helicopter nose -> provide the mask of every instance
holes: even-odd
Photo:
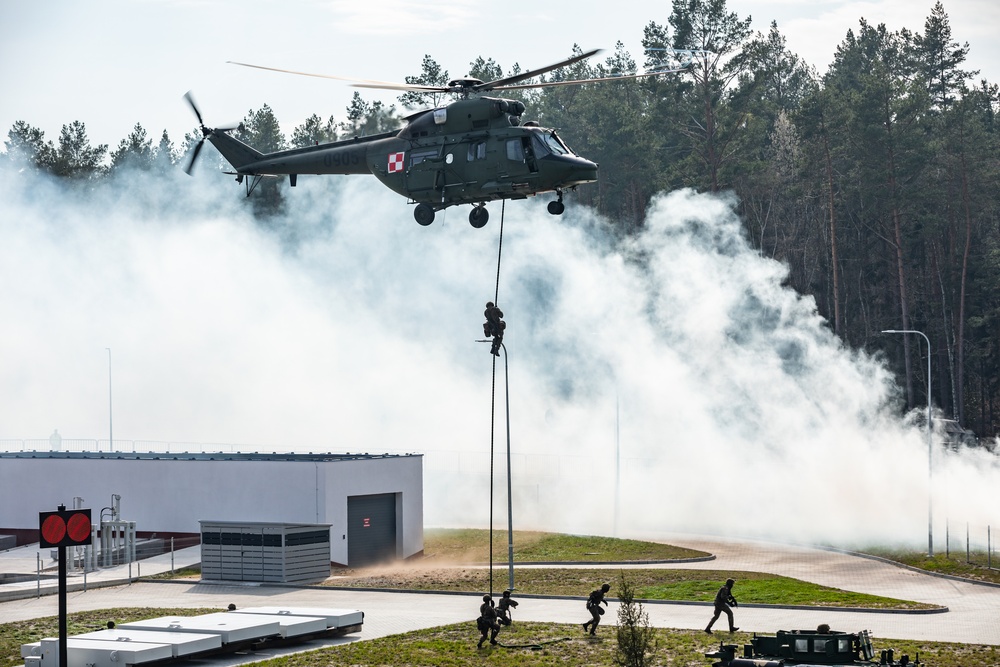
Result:
[[[596,182],[598,179],[598,164],[584,158],[577,156],[560,156],[559,161],[562,168],[564,182],[561,187],[569,187],[582,184]]]

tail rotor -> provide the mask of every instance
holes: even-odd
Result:
[[[185,100],[191,108],[196,117],[203,136],[194,147],[188,161],[183,170],[189,175],[191,175],[196,161],[203,147],[204,141],[217,132],[226,132],[237,128],[240,124],[218,128],[209,128],[204,124],[202,115],[190,90],[184,96]]]

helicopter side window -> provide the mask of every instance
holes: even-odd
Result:
[[[525,158],[520,138],[514,138],[516,139],[511,139],[506,142],[506,150],[507,158],[512,161],[523,162]]]
[[[486,158],[486,141],[480,141],[469,144],[468,152],[468,161],[470,162],[476,160],[482,160]]]
[[[414,166],[426,160],[438,157],[438,148],[429,149],[414,151],[410,151],[410,165]]]

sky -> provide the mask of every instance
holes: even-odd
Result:
[[[181,96],[193,90],[209,125],[222,127],[267,104],[273,109],[287,135],[312,114],[343,120],[354,89],[346,83],[242,68],[226,63],[232,61],[354,78],[402,82],[406,76],[418,75],[424,55],[429,55],[453,76],[462,76],[476,57],[492,58],[507,70],[516,62],[524,69],[543,67],[569,56],[573,47],[613,49],[620,40],[640,64],[642,30],[650,21],[666,25],[670,3],[650,0],[625,0],[605,5],[599,20],[577,2],[553,0],[541,3],[495,3],[485,12],[483,3],[466,0],[347,2],[340,0],[240,0],[97,0],[85,3],[63,0],[30,3],[7,1],[0,3],[5,31],[0,46],[0,129],[5,134],[18,119],[43,130],[47,139],[56,140],[62,125],[78,120],[85,123],[91,142],[115,148],[139,122],[157,140],[165,128],[177,145],[196,124]],[[822,72],[831,63],[836,47],[863,16],[870,23],[921,31],[934,2],[905,0],[730,0],[727,7],[741,17],[752,16],[754,29],[765,32],[775,19],[791,50]],[[1000,5],[992,0],[951,0],[944,3],[956,41],[971,43],[967,66],[993,82],[1000,82]],[[394,94],[362,89],[364,99],[395,103]]]
[[[206,443],[264,451],[415,452],[424,454],[426,525],[485,525],[491,448],[504,450],[504,377],[509,379],[515,526],[591,534],[676,530],[822,541],[898,540],[919,546],[926,538],[928,497],[934,497],[936,534],[943,535],[946,524],[995,525],[996,459],[973,452],[936,455],[929,480],[926,435],[902,417],[900,387],[879,354],[845,349],[816,312],[814,301],[787,288],[786,268],[757,254],[746,240],[732,199],[683,191],[656,195],[641,235],[626,245],[613,242],[608,221],[569,201],[563,217],[546,214],[544,199],[490,204],[491,222],[479,231],[468,226],[466,209],[446,209],[429,228],[417,226],[405,201],[369,177],[300,177],[285,214],[261,224],[249,214],[240,186],[210,168],[193,175],[122,173],[86,193],[30,171],[0,177],[0,444],[44,442],[56,428],[66,443],[109,439],[141,450]],[[173,2],[5,4],[0,125],[22,118],[55,138],[62,123],[84,120],[95,142],[117,143],[138,120],[153,133],[192,129],[182,94],[193,89],[209,122],[225,123],[267,102],[282,119],[343,107],[353,91],[338,83],[235,68],[227,59],[378,79],[399,79],[416,71],[425,52],[456,73],[479,54],[532,66],[558,61],[577,43],[585,48],[638,39],[647,20],[667,20],[639,2],[598,22],[569,3],[510,10],[500,29],[468,3],[412,4],[244,2]],[[794,41],[823,25],[830,33],[823,61],[857,18],[895,5],[734,4],[736,12],[787,21],[790,46],[812,60]],[[505,223],[498,303],[507,315],[507,371],[480,342],[483,307],[495,291],[500,221]],[[956,39],[973,41],[996,10],[981,10],[960,27],[958,7],[949,7]],[[912,28],[922,25],[924,9],[908,17],[901,2],[890,14]]]

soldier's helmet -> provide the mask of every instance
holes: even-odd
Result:
[[[726,585],[730,587],[731,587],[735,584],[735,580],[730,578],[726,580]]]
[[[490,602],[491,600],[491,596],[487,594],[483,596],[483,601],[486,602]]]
[[[511,591],[509,590],[505,590],[502,594],[503,597],[508,597],[511,595]]]
[[[491,301],[490,301],[486,303],[486,307],[489,308],[494,308],[495,306],[495,304]]]
[[[610,585],[606,583],[602,585],[601,590],[606,593],[607,592],[610,590]]]

